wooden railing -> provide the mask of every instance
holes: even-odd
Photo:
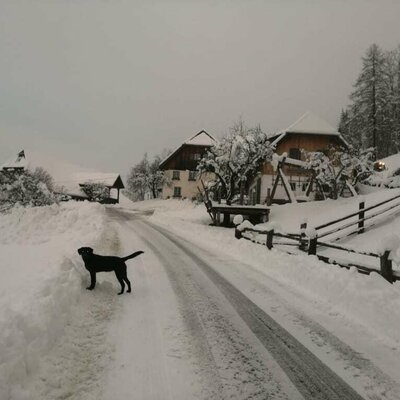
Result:
[[[387,250],[380,254],[355,250],[350,248],[321,240],[321,238],[325,238],[331,235],[331,240],[338,240],[355,233],[359,234],[365,232],[365,230],[385,221],[390,217],[400,213],[400,194],[389,199],[380,202],[369,207],[365,207],[365,201],[360,201],[358,211],[352,213],[331,221],[327,222],[316,227],[313,235],[307,236],[307,223],[302,223],[300,227],[300,234],[274,232],[274,229],[264,230],[259,230],[251,228],[244,228],[243,230],[235,229],[235,235],[238,239],[242,238],[265,245],[270,251],[275,245],[288,246],[296,246],[299,250],[318,257],[321,260],[328,263],[338,265],[346,268],[355,267],[362,273],[369,274],[372,272],[380,273],[383,277],[391,283],[400,279],[400,274],[393,273],[392,262],[389,258],[390,251]],[[317,247],[330,248],[336,250],[379,259],[379,268],[372,268],[352,262],[337,261],[322,254],[317,254]],[[254,234],[266,236],[264,243],[256,240]],[[246,232],[252,232],[252,237],[246,236]],[[356,228],[349,231],[347,231],[354,226]],[[282,239],[290,240],[284,243]],[[341,232],[339,236],[332,236]],[[378,208],[388,204],[382,209]],[[326,231],[325,228],[332,228]],[[368,225],[365,221],[369,221]],[[372,211],[369,215],[366,214]]]
[[[374,226],[399,213],[400,213],[400,194],[389,199],[380,202],[369,207],[365,207],[365,202],[363,201],[359,202],[359,210],[337,219],[328,222],[315,227],[317,234],[320,239],[324,237],[336,235],[329,240],[338,240],[350,235],[357,233],[362,233],[366,230]],[[388,203],[388,206],[379,210],[378,208]],[[375,211],[368,215],[367,212]],[[325,228],[332,228],[326,231]],[[355,228],[349,231],[353,226]],[[382,216],[385,218],[378,218]]]
[[[355,267],[360,272],[366,274],[373,272],[381,274],[388,282],[392,283],[397,280],[400,280],[400,276],[393,273],[392,261],[389,258],[390,251],[386,250],[381,254],[370,252],[359,251],[339,245],[320,241],[317,236],[310,238],[306,237],[303,229],[302,234],[284,234],[279,232],[275,232],[274,229],[266,230],[259,230],[251,228],[245,228],[241,230],[235,228],[235,237],[239,239],[242,238],[265,246],[270,251],[275,245],[282,246],[296,246],[300,251],[305,252],[309,255],[313,255],[324,262],[341,266],[347,268]],[[373,268],[350,261],[346,262],[333,260],[332,257],[328,257],[317,253],[318,246],[355,254],[379,259],[380,268]],[[265,235],[265,241],[260,241],[258,236]],[[247,231],[251,233],[251,237],[246,235]],[[289,241],[281,241],[285,239]]]

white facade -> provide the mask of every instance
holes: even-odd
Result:
[[[201,179],[198,175],[197,171],[181,170],[166,170],[164,172],[167,178],[168,183],[163,185],[162,192],[162,198],[165,199],[171,198],[194,199],[198,197],[199,193],[198,187],[203,191],[201,180],[206,184],[215,176],[211,173],[201,175]]]

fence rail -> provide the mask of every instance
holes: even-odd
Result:
[[[315,227],[319,238],[326,237],[347,230],[353,226],[357,226],[357,228],[349,232],[348,231],[337,237],[333,240],[339,240],[355,233],[362,233],[367,229],[372,227],[382,222],[390,217],[400,213],[400,194],[388,199],[377,203],[368,207],[365,207],[365,202],[361,201],[359,204],[359,210],[334,220],[325,223]],[[378,210],[377,209],[382,206],[390,203],[390,205],[384,209]],[[366,214],[373,210],[377,210],[374,213],[367,215]],[[329,227],[333,227],[333,229],[326,231],[322,231]],[[384,219],[380,220],[380,216],[384,216]],[[367,221],[371,221],[373,223],[366,224]],[[355,219],[352,221],[348,221],[353,218]],[[346,223],[339,225],[339,224],[344,222]],[[395,211],[390,213],[389,211]]]
[[[400,279],[400,275],[393,272],[392,261],[389,259],[390,251],[386,250],[381,255],[373,252],[361,251],[329,242],[321,241],[321,238],[340,232],[357,225],[356,229],[350,232],[346,232],[344,236],[333,239],[336,240],[355,233],[362,233],[367,229],[387,219],[400,212],[400,194],[391,198],[368,207],[365,207],[365,201],[359,202],[359,210],[345,216],[320,225],[315,228],[315,234],[312,238],[306,235],[307,223],[300,224],[300,234],[275,232],[274,229],[266,230],[259,230],[251,228],[235,229],[235,237],[239,239],[242,238],[264,245],[270,250],[276,245],[283,246],[297,246],[299,250],[308,254],[317,256],[321,260],[331,264],[335,264],[347,268],[356,267],[360,273],[368,274],[375,272],[380,273],[383,277],[391,283]],[[371,257],[379,260],[379,268],[373,268],[350,261],[338,261],[317,252],[318,247],[323,248],[323,247],[367,257]],[[392,202],[396,204],[391,204],[383,209],[366,216],[366,212],[376,209]],[[255,239],[254,234],[266,236],[265,244]],[[342,222],[345,223],[332,229],[327,232],[321,232],[322,229],[333,226]],[[384,219],[375,220],[372,224],[365,225],[365,221],[384,216]],[[246,236],[246,232],[252,232],[252,238]],[[291,241],[277,241],[276,238],[282,239],[288,239]],[[349,218],[359,217],[353,221],[347,222]],[[387,214],[389,210],[395,210],[395,212]]]

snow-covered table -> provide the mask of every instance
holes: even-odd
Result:
[[[220,217],[222,213],[224,215],[222,225],[226,226],[230,224],[230,215],[240,215],[247,216],[254,222],[262,223],[263,222],[267,222],[270,210],[268,207],[261,205],[248,206],[244,205],[236,205],[219,204],[215,202],[212,202],[209,211],[213,215],[213,219],[216,225],[221,225],[221,219]]]

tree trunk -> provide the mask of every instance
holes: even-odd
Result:
[[[244,203],[245,186],[245,183],[242,181],[241,180],[240,187],[240,205],[243,205]]]
[[[153,185],[152,188],[152,194],[154,199],[157,198],[157,194],[156,189]]]

